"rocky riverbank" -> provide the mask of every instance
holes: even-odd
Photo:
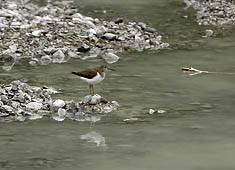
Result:
[[[235,24],[235,1],[231,0],[230,1],[226,0],[214,0],[208,1],[202,0],[204,1],[196,0],[184,0],[185,5],[186,3],[187,8],[191,6],[196,10],[197,10],[196,17],[197,21],[199,25],[216,25],[231,24]]]
[[[110,102],[103,98],[97,94],[93,96],[85,96],[83,100],[77,102],[73,101],[65,101],[61,99],[52,99],[51,95],[59,92],[54,89],[47,87],[41,87],[31,86],[28,84],[18,80],[6,85],[2,84],[0,86],[0,121],[24,121],[28,119],[33,120],[42,118],[44,116],[51,117],[57,121],[62,121],[68,119],[79,121],[98,121],[104,115],[118,108],[119,104],[115,101]]]
[[[7,71],[11,70],[15,63],[17,61],[22,58],[28,58],[31,65],[46,65],[50,63],[62,63],[67,61],[71,58],[75,58],[86,59],[104,55],[112,49],[112,53],[137,50],[138,51],[142,51],[146,49],[156,50],[164,48],[170,45],[161,41],[161,37],[155,28],[152,28],[141,22],[140,23],[132,22],[125,23],[122,18],[118,18],[114,21],[106,21],[101,19],[84,16],[73,6],[71,1],[53,2],[49,3],[45,6],[41,7],[35,4],[31,4],[29,0],[10,0],[8,1],[0,0],[0,58],[4,64],[2,68]]]

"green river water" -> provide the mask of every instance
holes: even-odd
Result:
[[[234,109],[235,99],[235,75],[226,75],[204,74],[193,76],[187,76],[181,72],[181,66],[190,66],[204,70],[231,72],[235,72],[235,28],[230,26],[222,28],[199,26],[195,21],[193,9],[184,10],[181,1],[167,0],[121,0],[117,1],[111,0],[76,0],[80,10],[84,15],[112,20],[122,16],[127,21],[142,21],[157,29],[163,37],[164,41],[170,43],[170,47],[164,50],[127,53],[118,54],[121,60],[111,66],[118,71],[107,73],[107,77],[102,83],[95,86],[95,91],[109,100],[116,100],[121,105],[120,109],[104,117],[93,125],[89,122],[79,122],[68,120],[57,122],[51,118],[45,118],[34,121],[0,123],[0,170],[7,170],[100,170],[222,170],[231,170],[235,168],[234,158],[235,154],[235,113]],[[60,89],[63,93],[52,97],[70,100],[77,100],[83,98],[89,91],[87,84],[70,74],[71,71],[78,71],[88,67],[96,67],[105,61],[97,58],[84,61],[75,59],[63,64],[51,64],[47,66],[30,66],[27,61],[21,61],[16,64],[11,71],[1,75],[0,83],[8,83],[16,79],[27,79],[29,84],[40,86],[45,85]],[[216,37],[203,38],[204,32],[207,27],[220,32]],[[167,113],[149,115],[147,111],[151,108],[165,110]],[[127,122],[122,121],[129,118],[138,118],[138,120]],[[91,139],[85,139],[88,135]]]

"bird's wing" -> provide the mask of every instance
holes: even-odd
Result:
[[[87,71],[76,72],[72,72],[72,74],[78,75],[78,76],[86,78],[91,79],[98,74],[97,73],[95,70],[85,70]]]

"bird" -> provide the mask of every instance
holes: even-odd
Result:
[[[103,64],[99,67],[91,69],[89,69],[79,72],[72,72],[72,74],[79,76],[81,80],[82,80],[88,83],[89,85],[90,92],[91,96],[94,96],[94,89],[93,85],[99,83],[103,81],[105,77],[105,73],[107,70],[108,69],[114,71],[116,70],[110,68]]]

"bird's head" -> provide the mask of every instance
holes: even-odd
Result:
[[[103,72],[106,72],[108,69],[114,71],[116,70],[110,68],[106,65],[105,64],[100,66],[100,70]]]

